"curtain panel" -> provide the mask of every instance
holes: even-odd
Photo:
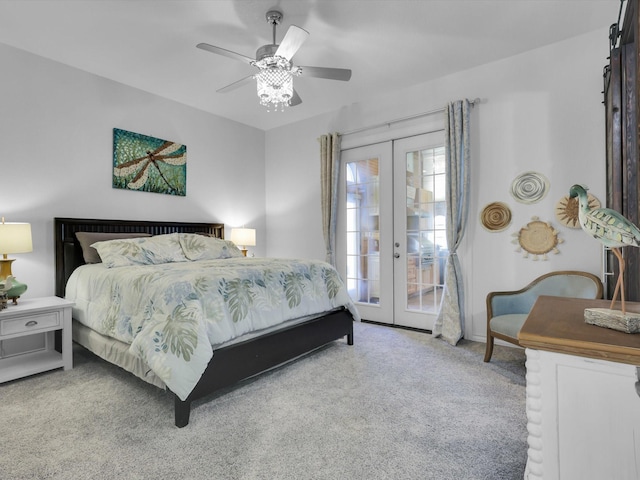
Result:
[[[444,291],[439,313],[433,329],[433,336],[441,337],[453,346],[464,336],[464,286],[457,250],[464,235],[467,222],[469,201],[470,175],[470,134],[469,119],[470,103],[467,99],[449,103],[445,109],[445,147],[447,208],[446,223],[446,235],[449,254],[446,260]]]
[[[338,133],[329,133],[322,136],[318,139],[320,143],[321,189],[322,227],[326,251],[326,262],[334,266],[336,265],[335,256],[336,218],[337,212],[338,190],[338,179],[340,164],[340,148],[341,138]]]

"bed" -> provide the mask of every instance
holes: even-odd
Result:
[[[353,345],[353,321],[358,317],[354,306],[345,303],[311,313],[278,324],[272,317],[264,319],[269,326],[234,337],[228,341],[211,346],[212,356],[204,366],[202,375],[198,373],[193,386],[188,388],[188,394],[178,388],[172,390],[162,378],[162,368],[157,376],[154,361],[145,362],[140,355],[134,355],[128,344],[121,339],[111,337],[89,327],[88,317],[99,316],[96,309],[83,309],[74,307],[73,336],[75,341],[102,358],[121,367],[149,383],[170,389],[174,395],[175,423],[176,427],[185,427],[189,422],[192,402],[207,396],[221,389],[280,365],[334,341],[345,338],[348,345]],[[82,278],[90,274],[92,269],[98,270],[101,275],[110,270],[123,272],[130,267],[108,268],[85,262],[86,253],[77,235],[95,235],[136,236],[160,239],[180,234],[180,239],[203,235],[208,237],[220,239],[224,238],[224,225],[215,223],[132,221],[54,218],[56,281],[56,295],[65,298],[67,286],[77,292]],[[242,257],[229,259],[225,266],[237,263],[244,268],[254,260]],[[183,271],[193,270],[198,262],[183,262],[176,267]],[[162,269],[164,277],[171,278],[169,266],[165,265]],[[204,259],[203,265],[220,261]],[[271,261],[266,259],[255,263]]]

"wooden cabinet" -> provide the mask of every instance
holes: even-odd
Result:
[[[21,299],[18,305],[11,305],[0,311],[0,382],[4,382],[49,370],[62,367],[66,370],[72,368],[72,352],[71,329],[72,310],[73,302],[57,297],[47,297],[43,298]],[[55,342],[55,332],[60,332],[60,344],[56,350]]]
[[[614,25],[611,30],[609,63],[604,70],[604,98],[606,122],[606,146],[607,180],[606,206],[621,213],[636,225],[640,223],[640,192],[638,155],[640,151],[639,144],[638,102],[639,78],[638,70],[640,66],[638,59],[640,53],[638,38],[639,29],[638,0],[628,0],[621,32],[619,39]],[[634,301],[640,301],[640,248],[626,248],[624,253],[626,259],[625,282],[625,298]],[[615,280],[618,275],[618,265],[612,253],[607,252],[607,269],[614,274],[606,277]],[[607,282],[606,286],[607,297],[611,298],[615,282]]]

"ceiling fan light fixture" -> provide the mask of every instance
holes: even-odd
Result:
[[[257,83],[257,93],[261,105],[267,107],[267,112],[272,109],[284,111],[285,107],[288,107],[293,94],[293,77],[290,71],[286,69],[276,68],[261,68],[259,73],[255,76]]]
[[[259,69],[258,73],[254,75],[249,75],[216,91],[221,93],[231,91],[250,82],[254,78],[257,83],[257,92],[261,105],[266,106],[268,111],[272,108],[284,111],[285,107],[299,105],[302,101],[299,95],[293,88],[293,76],[301,76],[304,71],[304,76],[344,81],[348,81],[351,77],[351,69],[317,67],[311,66],[301,67],[293,65],[292,58],[309,36],[309,32],[295,25],[290,25],[280,44],[276,44],[276,27],[281,23],[283,16],[281,11],[269,10],[266,16],[267,21],[272,27],[273,36],[272,43],[260,47],[256,52],[255,59],[220,47],[200,42],[196,47],[207,51],[241,61]]]

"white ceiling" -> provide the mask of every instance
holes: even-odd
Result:
[[[155,94],[249,125],[266,130],[337,109],[355,102],[374,99],[378,95],[510,56],[610,25],[617,20],[620,0],[187,0],[0,0],[0,42],[4,43]],[[275,7],[285,14],[277,33],[278,44],[290,25],[295,24],[310,32],[309,38],[292,60],[298,65],[350,68],[353,72],[350,83],[313,78],[296,78],[293,82],[304,103],[283,112],[267,112],[258,102],[254,85],[247,85],[227,93],[215,93],[217,89],[253,73],[255,67],[195,48],[201,41],[252,57],[261,45],[271,43],[272,30],[265,18],[266,12]]]

